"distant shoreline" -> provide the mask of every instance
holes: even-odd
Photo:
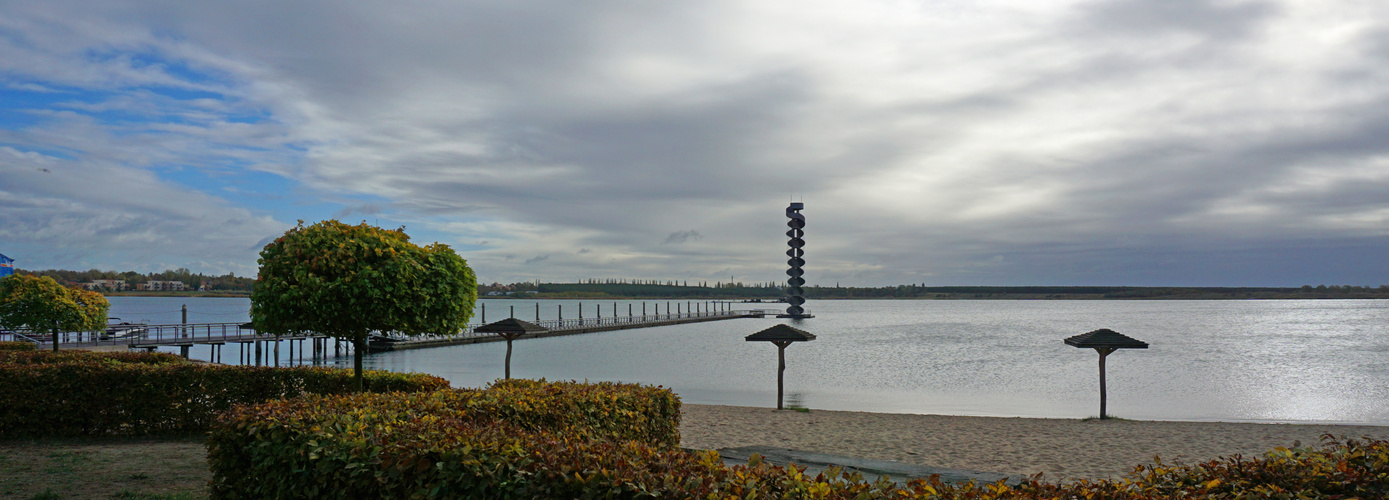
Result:
[[[152,291],[101,291],[103,295],[109,297],[192,297],[215,298],[249,298],[251,292],[247,291],[170,291],[166,292]]]

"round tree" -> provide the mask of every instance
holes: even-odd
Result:
[[[356,389],[362,391],[362,356],[367,347],[368,336],[374,331],[386,333],[457,335],[467,323],[476,301],[476,277],[465,261],[446,245],[437,243],[421,247],[411,243],[403,229],[389,230],[365,224],[348,225],[332,219],[305,227],[303,221],[260,251],[258,278],[251,297],[251,319],[257,332],[278,335],[315,332],[350,342],[353,346]]]
[[[51,331],[54,352],[59,349],[59,331],[96,331],[105,327],[109,303],[103,295],[93,291],[64,287],[51,278],[17,274],[0,279],[0,327],[14,330],[27,329],[36,332]]]

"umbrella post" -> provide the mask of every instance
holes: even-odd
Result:
[[[1103,420],[1108,418],[1106,413],[1107,405],[1106,374],[1106,360],[1107,356],[1115,351],[1115,348],[1095,348],[1099,356],[1098,366],[1099,370],[1100,392],[1100,409],[1099,418]]]
[[[510,381],[511,377],[511,337],[509,334],[507,337],[507,381]],[[1102,415],[1104,411],[1100,411]]]
[[[793,342],[814,340],[816,335],[785,325],[778,325],[745,337],[745,341],[769,341],[778,347],[777,390],[777,410],[784,410],[784,372],[786,367],[785,356],[785,348]]]
[[[790,341],[775,341],[772,343],[778,347],[778,373],[777,384],[778,386],[777,397],[778,402],[777,407],[778,411],[783,409],[784,377],[784,372],[786,367],[785,358],[785,349],[790,343]]]
[[[543,327],[516,319],[514,316],[494,323],[482,325],[474,329],[474,333],[489,333],[497,335],[506,341],[507,345],[504,366],[505,379],[511,379],[510,365],[512,354],[513,341],[528,334],[536,334],[549,331]]]
[[[1106,357],[1118,349],[1146,349],[1150,346],[1145,342],[1134,339],[1109,329],[1100,329],[1083,334],[1070,337],[1064,340],[1064,344],[1079,348],[1094,348],[1099,355],[1098,363],[1100,386],[1100,419],[1104,420],[1109,418],[1107,414]]]

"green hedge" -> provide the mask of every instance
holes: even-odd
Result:
[[[0,352],[9,351],[33,351],[36,349],[36,345],[32,342],[18,341],[0,341]]]
[[[352,371],[317,367],[278,368],[195,364],[165,353],[89,353],[9,352],[0,358],[0,438],[50,436],[114,435],[182,435],[206,432],[216,415],[233,407],[308,394],[341,394],[353,392]],[[429,375],[368,371],[363,373],[368,391],[433,391],[448,387],[448,381]]]
[[[669,391],[628,385],[591,385],[512,381],[481,391],[442,391],[433,393],[314,396],[238,408],[219,417],[208,442],[213,498],[722,498],[1055,500],[1076,499],[1151,500],[1175,498],[1389,498],[1389,441],[1330,440],[1319,449],[1277,450],[1257,459],[1230,458],[1189,466],[1145,465],[1123,480],[1046,483],[1035,477],[1012,487],[1003,483],[947,485],[934,478],[900,485],[833,470],[817,476],[805,476],[802,469],[774,467],[755,458],[749,466],[724,467],[716,452],[687,452],[675,447],[674,425],[651,429],[648,422],[661,414],[678,415],[678,401]]]

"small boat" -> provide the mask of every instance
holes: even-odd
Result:
[[[143,323],[130,323],[122,321],[118,323],[109,324],[99,337],[100,340],[110,340],[134,337],[144,337],[149,331],[148,325]],[[108,318],[108,322],[112,320],[119,320],[119,318]]]

